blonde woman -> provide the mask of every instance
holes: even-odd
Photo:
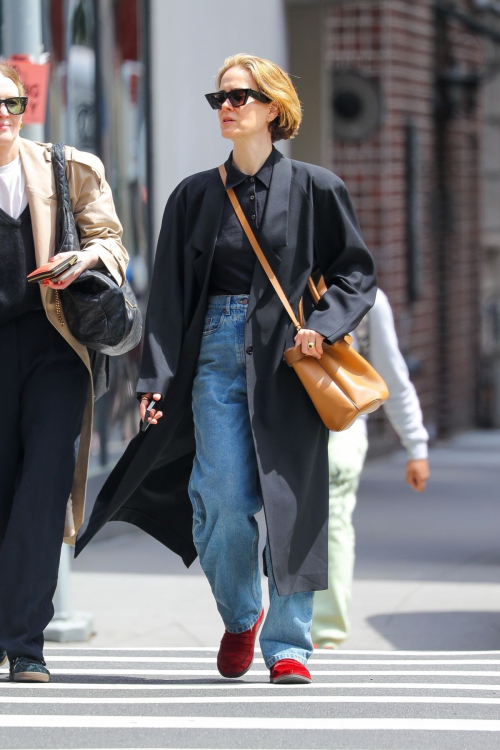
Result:
[[[121,241],[122,230],[99,158],[67,147],[66,157],[71,199],[80,238],[79,264],[62,282],[45,281],[43,285],[29,284],[25,277],[55,254],[56,216],[54,177],[51,159],[51,145],[32,142],[19,137],[27,97],[16,69],[0,63],[0,235],[1,257],[0,292],[0,383],[4,400],[0,433],[0,665],[10,659],[10,679],[17,682],[49,682],[50,676],[43,658],[44,630],[53,616],[52,598],[56,587],[62,540],[74,544],[83,515],[95,385],[88,353],[57,315],[54,290],[65,290],[85,269],[101,267],[120,284],[124,280],[128,257]]]
[[[295,136],[301,120],[301,107],[289,76],[273,62],[241,53],[226,60],[217,77],[217,91],[206,96],[211,107],[217,111],[222,137],[234,143],[226,164],[227,188],[232,186],[272,268],[295,310],[306,289],[308,276],[317,269],[324,275],[328,290],[316,311],[306,299],[307,325],[297,334],[253,251],[234,212],[217,168],[188,177],[177,187],[167,204],[158,246],[147,317],[145,345],[138,391],[142,419],[153,398],[162,404],[149,412],[150,429],[135,438],[100,494],[89,528],[77,546],[80,550],[107,519],[134,522],[176,551],[188,565],[198,554],[225,626],[217,663],[223,677],[240,678],[251,666],[257,634],[262,625],[260,644],[272,683],[311,682],[306,664],[312,651],[310,632],[314,590],[327,588],[328,464],[328,433],[296,375],[283,361],[283,351],[297,340],[307,355],[321,358],[323,341],[335,341],[351,330],[373,304],[376,290],[374,263],[364,244],[345,185],[328,170],[286,159],[272,144]],[[264,505],[268,535],[265,556],[271,605],[265,619],[262,607],[256,515]]]

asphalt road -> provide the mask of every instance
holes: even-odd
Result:
[[[250,672],[241,680],[229,681],[218,676],[215,663],[216,649],[49,649],[46,655],[54,679],[50,685],[34,686],[10,684],[0,675],[0,748],[218,748],[264,749],[281,748],[307,750],[311,748],[418,750],[437,748],[444,750],[492,750],[500,741],[500,652],[336,652],[315,653],[310,664],[315,683],[305,686],[270,686],[267,672],[259,653]]]
[[[357,538],[357,556],[351,617],[352,631],[346,647],[353,649],[454,650],[500,650],[500,431],[466,434],[430,450],[431,479],[425,493],[417,494],[404,484],[405,454],[400,453],[368,462],[363,475],[354,520]],[[197,561],[187,570],[179,558],[143,532],[130,533],[134,526],[111,522],[75,562],[72,583],[74,609],[94,614],[96,636],[91,645],[103,647],[128,647],[215,646],[221,638],[221,623],[210,589]],[[112,531],[121,533],[113,539],[106,538]]]
[[[431,453],[431,482],[425,495],[417,495],[403,485],[405,456],[401,454],[369,462],[364,473],[355,520],[358,553],[352,610],[352,634],[344,650],[314,654],[310,664],[315,683],[310,686],[269,686],[267,671],[258,657],[246,678],[231,683],[217,675],[215,658],[222,627],[209,588],[197,562],[187,571],[177,557],[141,532],[98,540],[76,561],[72,578],[73,606],[94,613],[96,634],[91,643],[78,648],[46,648],[53,683],[34,687],[9,684],[0,670],[0,748],[95,748],[279,749],[420,750],[496,750],[500,745],[500,433],[475,433],[437,447]]]

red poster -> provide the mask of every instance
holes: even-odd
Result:
[[[31,62],[28,56],[20,55],[14,55],[5,61],[17,70],[24,84],[28,98],[28,103],[26,111],[23,117],[24,124],[43,124],[45,121],[48,87],[49,71],[49,63],[41,64],[36,64]]]

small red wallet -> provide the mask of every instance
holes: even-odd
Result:
[[[57,257],[52,261],[45,264],[38,268],[27,276],[28,282],[39,281],[46,279],[56,278],[77,262],[78,258],[76,254],[64,260],[57,260]]]

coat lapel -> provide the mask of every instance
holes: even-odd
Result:
[[[225,198],[225,191],[217,169],[207,185],[200,209],[195,224],[190,243],[196,255],[193,262],[193,267],[199,284],[202,289],[208,276],[222,217]]]
[[[40,153],[40,149],[33,148],[31,142],[25,139],[20,139],[20,156],[25,175],[28,199],[30,210],[37,266],[45,264],[54,250],[57,203],[54,187],[51,162],[46,159],[44,153]]]
[[[288,245],[288,216],[292,169],[290,160],[277,151],[276,155],[261,232],[261,236],[266,239],[262,241],[269,249],[273,250]]]
[[[280,152],[276,150],[276,157],[267,199],[264,218],[259,236],[260,245],[271,267],[279,278],[279,266],[281,262],[279,250],[288,245],[288,219],[292,169],[290,159],[283,156]],[[270,282],[261,265],[257,259],[253,276],[247,316],[248,320]]]

